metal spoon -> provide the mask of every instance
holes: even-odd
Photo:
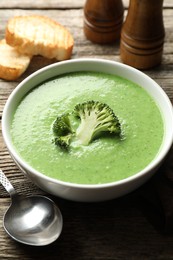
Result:
[[[10,194],[12,201],[11,205],[4,215],[4,228],[9,235],[15,240],[28,245],[41,246],[50,244],[58,238],[62,230],[63,221],[61,213],[52,200],[44,196],[33,196],[27,197],[19,196],[16,192],[14,188],[9,181],[2,171],[0,169],[0,181],[8,193]]]

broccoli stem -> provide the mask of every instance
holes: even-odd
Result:
[[[85,118],[81,117],[81,122],[79,126],[76,131],[76,138],[79,140],[80,144],[84,145],[88,145],[91,141],[93,138],[94,133],[94,129],[98,126],[98,122],[96,113],[93,111],[91,111],[90,116]]]

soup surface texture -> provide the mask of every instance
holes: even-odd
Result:
[[[78,72],[62,75],[43,83],[35,88],[24,97],[14,113],[11,129],[13,143],[21,157],[31,166],[46,175],[60,180],[74,183],[87,184],[96,184],[113,182],[122,179],[126,178],[142,170],[147,164],[151,162],[156,155],[161,145],[164,133],[162,117],[160,111],[155,102],[143,88],[123,78],[113,75],[87,71],[89,72]],[[52,142],[53,137],[52,125],[57,116],[73,110],[76,104],[84,102],[89,100],[95,100],[105,103],[110,106],[120,121],[123,135],[123,138],[117,137],[102,137],[95,140],[87,146],[77,146],[73,145],[67,153],[62,150]]]

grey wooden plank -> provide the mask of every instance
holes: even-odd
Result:
[[[27,0],[23,1],[19,0],[12,0],[8,1],[4,0],[1,0],[0,3],[0,8],[6,9],[11,8],[17,8],[36,9],[60,9],[74,9],[83,8],[84,5],[86,0],[43,0],[45,1],[39,0],[36,1],[32,0]],[[164,0],[163,3],[163,7],[166,8],[173,8],[173,1],[171,0]],[[129,4],[129,0],[122,0],[125,8],[128,8]]]

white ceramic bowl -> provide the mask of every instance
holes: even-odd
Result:
[[[116,62],[98,59],[76,59],[53,64],[39,70],[28,77],[17,86],[10,96],[4,108],[2,120],[2,131],[5,142],[11,156],[22,171],[38,186],[49,193],[64,198],[76,201],[101,201],[119,197],[132,191],[141,185],[151,177],[160,165],[168,152],[173,141],[173,112],[171,102],[165,93],[159,85],[149,77],[143,73],[129,66]],[[90,185],[68,183],[51,178],[44,175],[32,168],[21,159],[12,143],[10,133],[10,128],[13,112],[24,95],[30,90],[37,85],[48,79],[64,73],[79,71],[88,71],[86,70],[96,71],[118,75],[134,82],[145,88],[154,99],[158,105],[164,118],[164,130],[165,128],[164,139],[161,148],[156,158],[144,169],[138,173],[132,176],[122,180],[106,184]]]

